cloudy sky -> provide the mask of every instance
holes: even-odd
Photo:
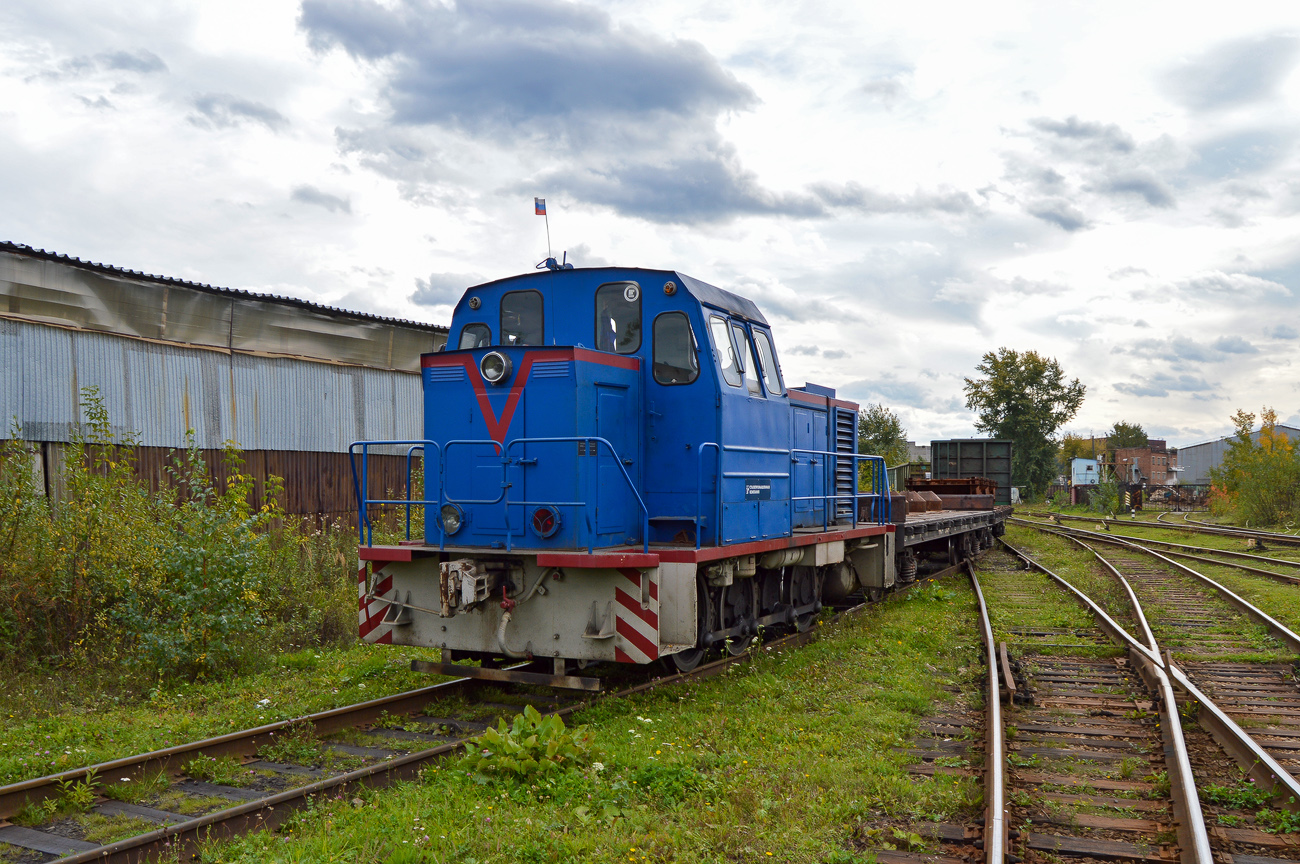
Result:
[[[918,441],[973,433],[960,386],[984,352],[1002,346],[1051,354],[1089,389],[1074,431],[1101,431],[1122,418],[1182,445],[1229,432],[1232,411],[1269,405],[1300,426],[1300,8],[1287,4],[1085,3],[982,3],[480,0],[224,0],[220,3],[5,0],[0,18],[0,238],[120,266],[442,324],[466,285],[528,270],[547,253],[543,220],[532,213],[532,196],[547,197],[554,245],[578,264],[671,267],[755,299],[774,324],[786,379],[835,385],[844,397],[890,405]]]

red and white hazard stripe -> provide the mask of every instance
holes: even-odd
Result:
[[[358,583],[359,609],[358,618],[360,639],[368,642],[390,644],[393,637],[391,624],[384,624],[383,619],[389,605],[383,598],[392,588],[392,576],[383,572],[382,568],[375,571],[373,592],[367,595],[367,569],[364,563],[358,572]]]
[[[619,568],[616,581],[614,610],[616,619],[615,650],[615,659],[619,662],[647,664],[659,657],[658,612],[659,590],[655,571],[642,572],[629,568]],[[643,590],[643,580],[649,582]]]

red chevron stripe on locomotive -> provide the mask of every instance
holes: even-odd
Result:
[[[615,591],[615,658],[618,662],[635,663],[648,663],[658,658],[658,584],[652,571],[645,573],[629,568],[619,568]],[[642,579],[649,581],[643,594]],[[648,598],[646,603],[641,602],[643,596]]]
[[[358,572],[358,636],[364,641],[382,644],[390,644],[393,638],[392,625],[383,623],[383,618],[389,604],[381,599],[392,587],[392,575],[383,573],[381,568],[374,573],[374,592],[367,596],[367,569],[363,565]]]

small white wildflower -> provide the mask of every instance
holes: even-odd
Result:
[[[131,782],[130,778],[128,777],[123,777],[119,779],[122,782]]]
[[[593,770],[599,773],[603,771],[606,767],[600,762],[594,762],[592,765]]]
[[[260,707],[265,707],[269,705],[271,701],[269,698],[265,698],[255,703]]]

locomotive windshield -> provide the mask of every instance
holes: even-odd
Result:
[[[486,347],[491,345],[491,331],[487,324],[473,323],[463,327],[458,345],[458,349],[472,349]]]
[[[508,292],[502,296],[500,304],[500,344],[504,346],[523,345],[544,345],[543,328],[543,306],[541,294],[535,290],[522,291]]]
[[[641,344],[641,294],[639,286],[633,282],[618,282],[602,285],[596,290],[595,307],[596,311],[595,328],[596,345],[599,350],[627,354],[637,351]]]
[[[699,370],[694,340],[689,320],[683,312],[667,312],[659,315],[654,321],[654,353],[653,374],[656,381],[663,385],[688,384],[696,380]]]

